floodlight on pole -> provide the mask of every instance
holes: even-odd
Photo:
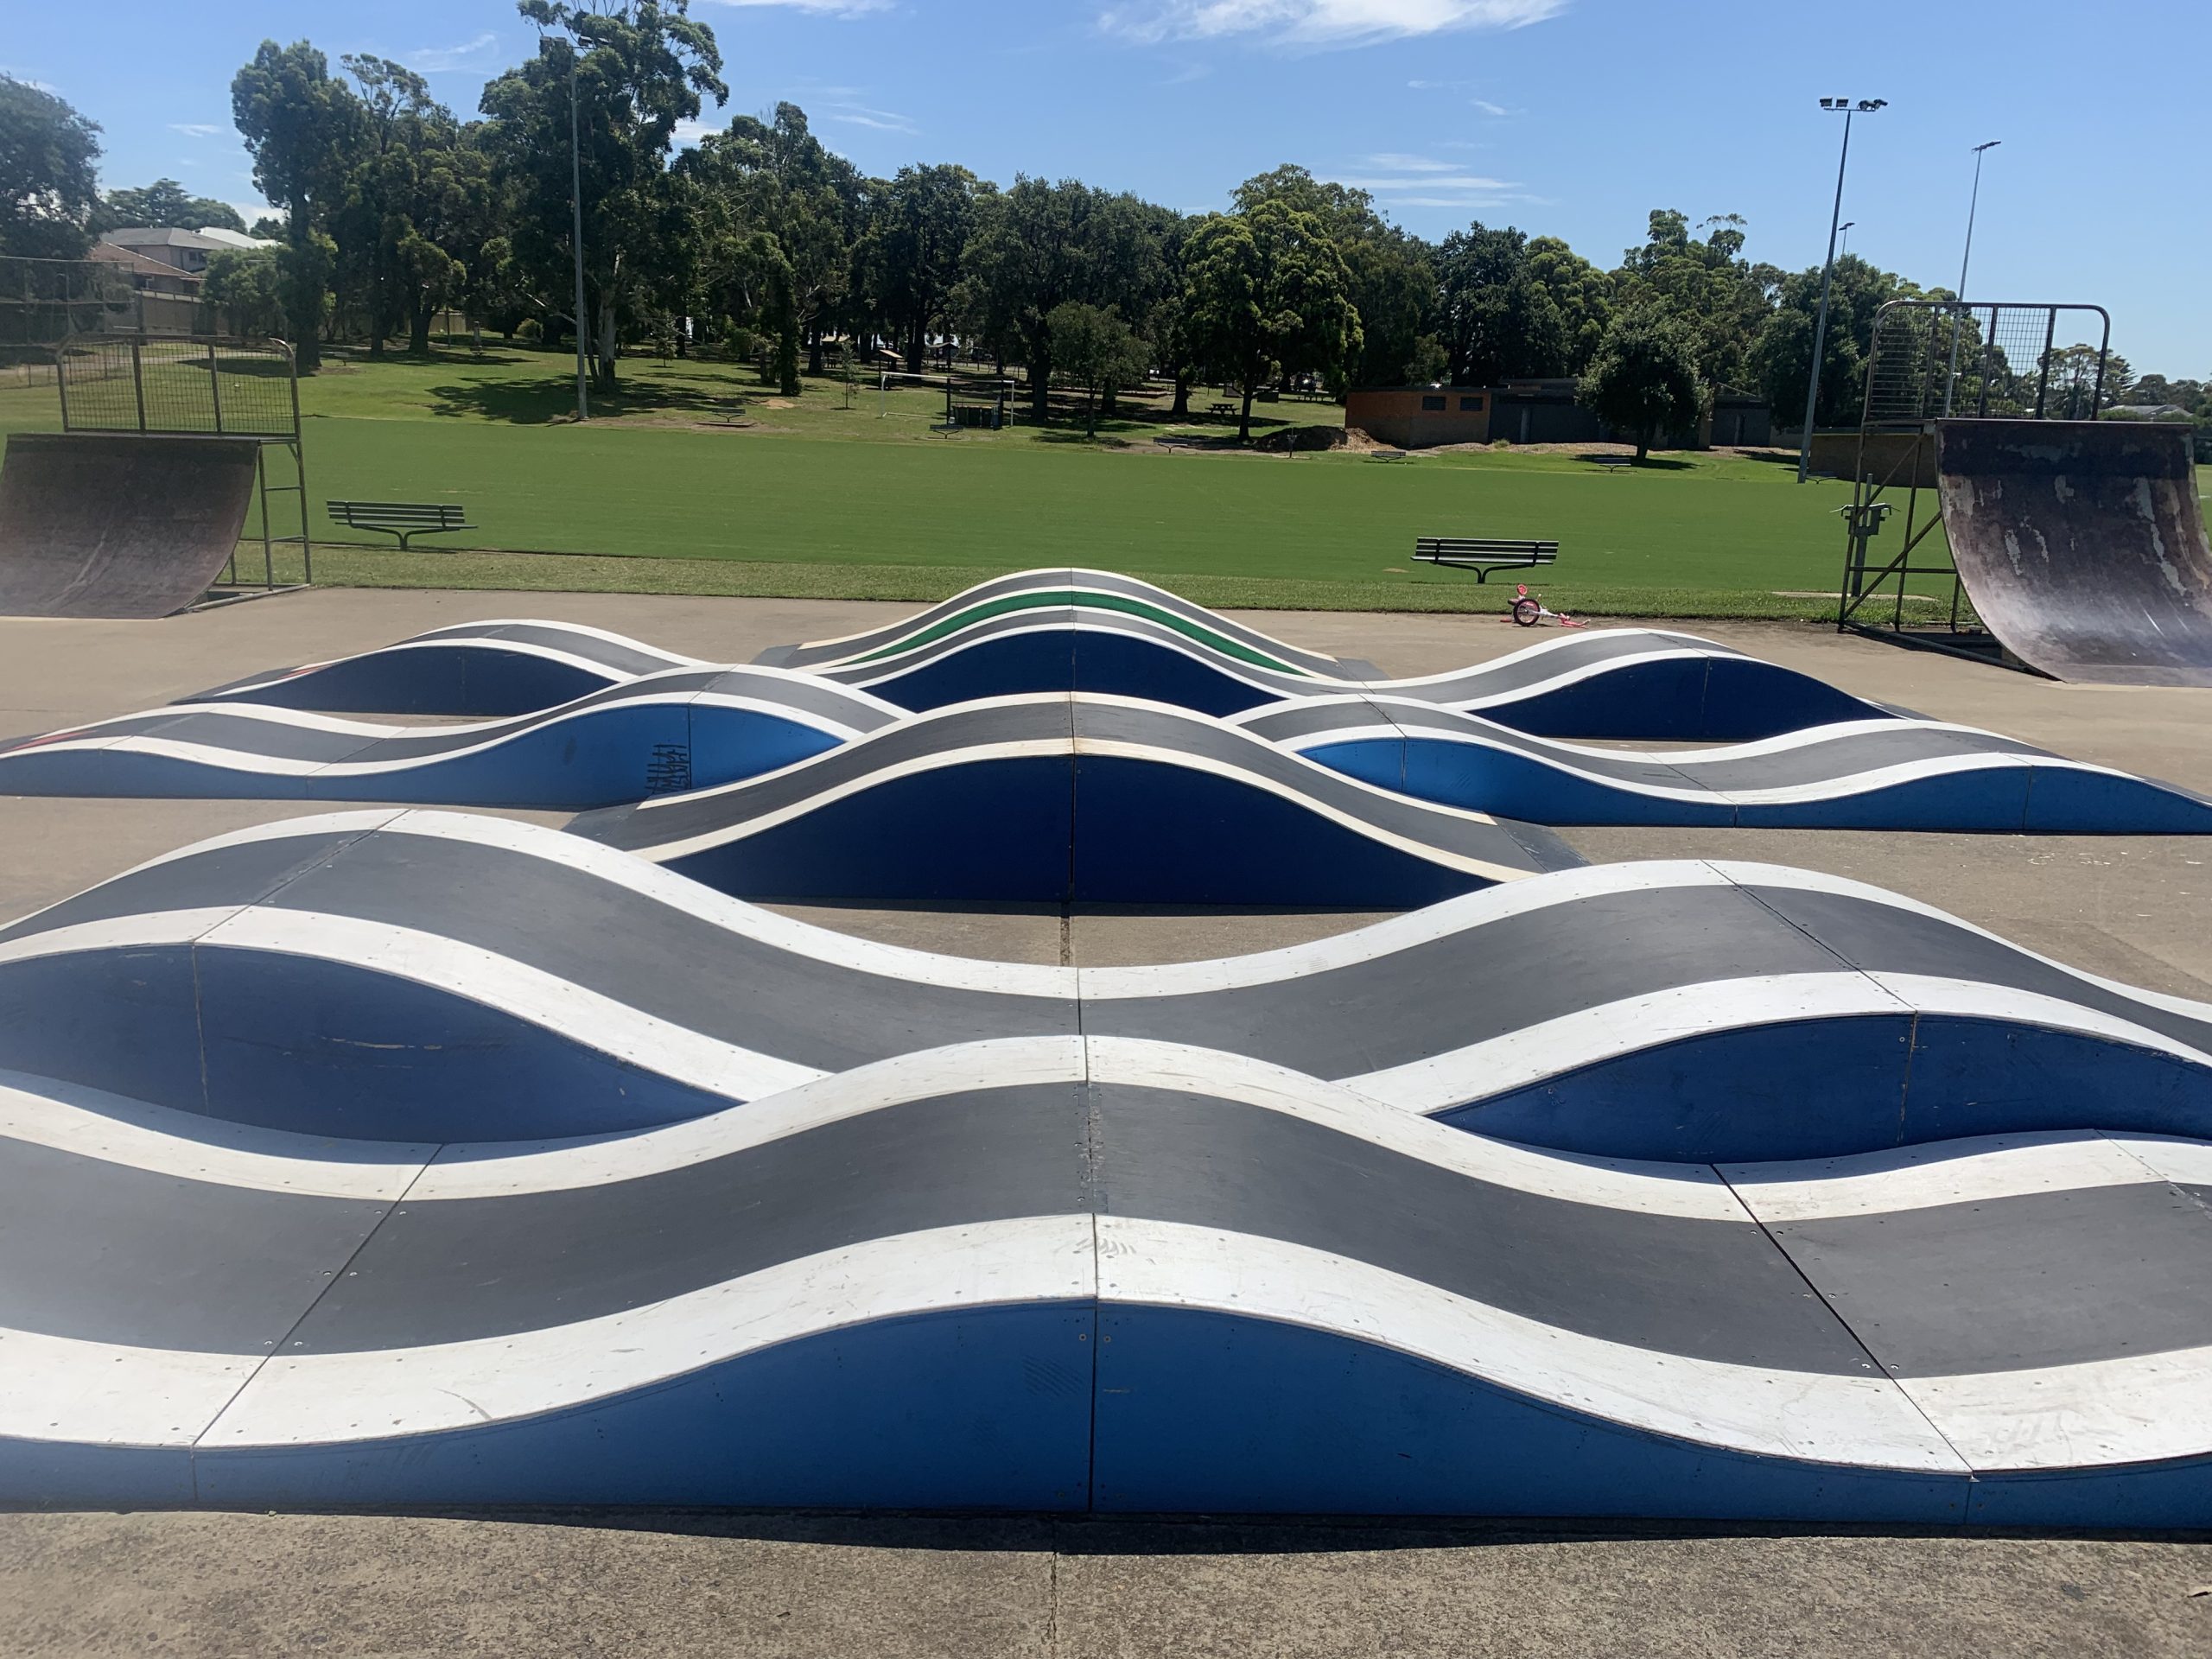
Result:
[[[572,245],[574,278],[574,317],[576,347],[576,377],[577,420],[583,423],[589,419],[586,357],[586,327],[578,118],[577,64],[581,54],[579,41],[570,38],[570,92],[572,185]]]
[[[1988,141],[1973,148],[1975,164],[1957,300],[1963,308],[1976,212],[1978,208],[1979,180],[1986,151],[1999,146],[2002,141]],[[1955,385],[1959,339],[1964,320],[1964,310],[1954,317],[1943,413],[1950,415]]]
[[[1847,98],[1822,98],[1820,101],[1823,111],[1844,113],[1845,124],[1827,257],[1824,266],[1812,356],[1797,475],[1798,482],[1805,482],[1809,474],[1809,459],[1839,231],[1852,118],[1857,113],[1872,113],[1886,106],[1886,99],[1858,99],[1855,105]]]
[[[1840,235],[1839,258],[1847,257],[1848,251],[1848,233],[1855,226],[1855,221],[1845,221],[1840,228]]]

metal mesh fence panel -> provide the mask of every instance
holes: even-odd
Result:
[[[1877,315],[1866,378],[1863,421],[1868,427],[1916,423],[1951,416],[1987,418],[2094,419],[2102,402],[2110,319],[2096,306],[1942,302],[1891,302]]]
[[[58,350],[65,427],[71,430],[246,435],[290,439],[297,436],[298,416],[292,364],[289,350],[280,343],[98,335],[73,340]]]

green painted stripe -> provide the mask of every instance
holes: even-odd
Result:
[[[1070,589],[1032,590],[989,601],[967,608],[894,643],[852,660],[852,664],[865,664],[925,645],[979,620],[1019,610],[1076,606],[1116,611],[1154,620],[1230,657],[1251,664],[1302,677],[1313,677],[1306,671],[1264,654],[1238,641],[1144,601],[1127,596]]]

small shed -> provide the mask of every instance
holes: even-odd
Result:
[[[1345,428],[1363,430],[1376,441],[1407,449],[1490,441],[1491,392],[1482,388],[1433,385],[1418,387],[1352,389],[1345,395]]]

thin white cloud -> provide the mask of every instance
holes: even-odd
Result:
[[[1447,173],[1458,167],[1459,163],[1417,156],[1395,153],[1372,154],[1365,158],[1367,164],[1376,168],[1395,173]]]
[[[1472,106],[1481,112],[1497,118],[1503,118],[1514,113],[1507,108],[1484,99],[1478,98],[1471,100]]]
[[[1449,191],[1491,194],[1518,190],[1518,183],[1481,175],[1422,174],[1410,176],[1347,177],[1337,181],[1350,188],[1367,190],[1378,194],[1414,189],[1434,192]]]
[[[204,138],[218,135],[226,130],[217,124],[193,123],[173,123],[168,124],[170,130],[191,138]]]
[[[678,120],[672,130],[672,137],[675,146],[679,149],[695,148],[702,138],[722,130],[706,122],[694,119]]]
[[[857,105],[832,105],[826,115],[825,119],[883,131],[911,135],[917,134],[920,130],[912,118],[897,112],[874,109]]]
[[[481,67],[481,56],[498,44],[498,35],[486,31],[461,44],[441,48],[421,48],[408,54],[404,60],[408,67],[421,73],[435,73]]]
[[[1305,48],[1350,46],[1460,30],[1516,29],[1544,21],[1564,11],[1570,0],[1135,0],[1101,10],[1097,22],[1103,30],[1141,43],[1224,38],[1262,34],[1273,41]]]

